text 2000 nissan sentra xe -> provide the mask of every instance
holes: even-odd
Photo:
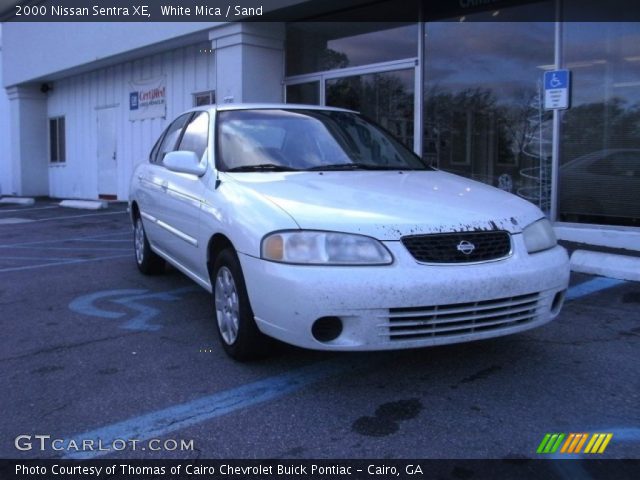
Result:
[[[538,208],[516,196],[476,182],[430,168],[385,131],[351,111],[305,106],[279,105],[238,105],[190,110],[171,123],[154,146],[147,162],[138,166],[132,179],[130,198],[137,265],[143,273],[158,273],[166,260],[213,294],[213,312],[221,341],[229,356],[242,360],[264,352],[271,337],[306,348],[333,350],[377,350],[406,348],[469,341],[514,333],[541,325],[559,315],[570,273],[566,252],[558,246],[551,225]]]

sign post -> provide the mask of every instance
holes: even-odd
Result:
[[[556,110],[569,108],[570,89],[570,70],[555,70],[553,71],[548,71],[544,73],[544,108],[547,110]]]

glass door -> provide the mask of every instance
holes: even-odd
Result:
[[[388,130],[410,149],[414,148],[414,125],[415,73],[413,68],[393,71],[362,74],[329,79],[325,83],[325,91],[326,105],[330,106],[346,108],[358,111]]]
[[[421,109],[416,107],[419,97],[415,95],[418,69],[416,58],[361,67],[347,68],[303,76],[291,77],[285,82],[286,103],[299,103],[330,106],[351,109],[359,112],[388,130],[408,147],[417,152],[421,151],[421,136],[415,134],[415,127],[421,125],[420,113]]]

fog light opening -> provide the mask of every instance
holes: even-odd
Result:
[[[560,310],[563,304],[566,292],[566,290],[556,293],[553,299],[551,307],[551,313],[555,315],[555,314],[559,313]]]
[[[342,332],[343,328],[341,319],[337,317],[321,317],[315,321],[312,327],[312,335],[317,341],[325,343],[334,340],[339,337]]]

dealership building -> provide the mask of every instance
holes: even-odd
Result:
[[[249,102],[282,102],[337,106],[358,110],[387,128],[431,165],[512,192],[539,206],[553,221],[560,238],[617,247],[640,249],[640,22],[598,22],[571,21],[583,3],[577,0],[518,1],[459,0],[451,10],[422,8],[406,18],[394,14],[398,1],[364,1],[280,0],[264,3],[264,14],[272,13],[274,21],[239,22],[85,23],[30,23],[6,21],[0,29],[0,187],[1,195],[88,199],[127,200],[128,182],[136,165],[147,160],[149,150],[169,121],[184,110],[198,105]]]

